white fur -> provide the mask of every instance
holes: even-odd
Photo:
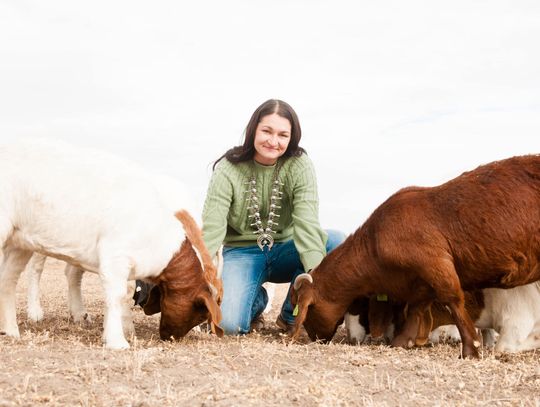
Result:
[[[29,283],[27,296],[28,300],[27,305],[28,318],[36,322],[42,320],[44,315],[40,302],[40,292],[39,285],[45,262],[46,256],[36,253],[35,252],[27,265],[26,269]],[[74,322],[85,322],[89,323],[92,321],[91,317],[87,312],[82,299],[82,295],[81,284],[84,271],[67,263],[64,270],[66,276],[68,287],[68,307],[69,313]],[[135,284],[134,280],[128,281],[127,290],[122,302],[122,323],[124,334],[128,336],[134,335],[134,327],[131,310],[133,292],[135,288]]]
[[[487,329],[480,329],[481,335],[482,335],[483,345],[492,349],[495,345],[499,336],[499,335],[494,329],[490,328],[485,328]]]
[[[122,332],[123,307],[122,300],[127,291],[127,280],[155,277],[161,273],[186,237],[181,225],[170,209],[181,201],[184,188],[179,185],[178,189],[163,191],[152,176],[133,163],[99,151],[78,149],[60,142],[31,140],[0,147],[0,244],[3,248],[0,253],[0,330],[13,337],[19,337],[15,306],[15,289],[19,275],[34,252],[64,260],[78,268],[98,273],[102,281],[106,300],[106,309],[104,323],[104,339],[106,347],[118,349],[130,347]],[[33,317],[39,317],[38,311]]]
[[[45,262],[46,256],[36,253],[33,254],[25,269],[28,275],[27,310],[28,318],[34,321],[38,321],[42,320],[44,315],[40,300],[40,292],[39,285]],[[90,322],[90,317],[87,313],[82,300],[81,289],[81,283],[83,271],[67,263],[64,270],[67,279],[68,287],[68,308],[71,316],[75,322],[80,322],[84,320]]]
[[[84,271],[68,263],[64,270],[68,284],[68,309],[70,314],[75,322],[80,322],[84,320],[91,321],[91,319],[87,312],[82,300],[81,289],[82,278]]]
[[[432,343],[438,343],[442,341],[445,342],[460,342],[461,338],[458,330],[456,325],[442,325],[432,330],[429,336],[429,341]]]
[[[353,344],[361,344],[366,337],[366,331],[365,327],[360,324],[359,319],[360,315],[354,315],[349,313],[345,313],[344,320],[348,338],[348,341]]]
[[[44,266],[46,256],[34,254],[26,266],[26,270],[28,278],[27,303],[27,314],[29,319],[36,322],[42,320],[44,315],[43,309],[40,302],[40,295],[39,284]]]
[[[475,324],[479,328],[492,328],[500,334],[495,347],[495,351],[516,352],[535,349],[540,347],[540,281],[530,284],[509,289],[495,289],[491,288],[483,290],[485,307]]]
[[[268,302],[263,312],[264,314],[269,313],[272,309],[273,304],[273,300],[275,296],[275,288],[276,284],[268,282],[265,282],[263,285],[267,293],[268,297]]]

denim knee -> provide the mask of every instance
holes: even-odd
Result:
[[[225,335],[238,335],[245,334],[249,332],[249,326],[246,330],[245,324],[242,319],[239,315],[228,315],[223,317],[219,325],[224,331]]]
[[[341,231],[332,229],[327,229],[326,232],[328,236],[326,247],[327,252],[331,251],[341,244],[346,238],[346,234]]]
[[[237,301],[225,303],[222,304],[222,319],[219,326],[224,330],[225,334],[230,335],[237,335],[246,334],[251,331],[251,324],[252,320],[262,314],[268,302],[268,295],[265,288],[261,286],[252,302],[251,302],[249,298],[244,298],[243,301]]]
[[[246,314],[250,312],[249,311],[246,306],[248,304],[244,304],[243,303],[244,307],[223,307],[224,304],[222,304],[222,317],[221,321],[219,325],[224,331],[226,335],[239,335],[248,333],[250,325],[249,316]]]

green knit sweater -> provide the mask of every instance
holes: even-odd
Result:
[[[273,177],[275,166],[265,166],[253,161],[234,164],[223,158],[215,169],[209,185],[203,211],[203,237],[210,254],[216,253],[221,244],[239,247],[256,244],[257,238],[254,227],[249,225],[254,221],[248,217],[248,182],[252,174],[256,176],[256,185],[260,206],[261,221],[266,225]],[[275,242],[282,242],[293,239],[303,265],[306,271],[316,267],[326,254],[327,233],[319,226],[318,213],[318,197],[315,172],[312,162],[305,153],[298,157],[291,157],[282,162],[279,172],[279,180],[284,184],[281,188],[282,193],[281,208],[276,212],[280,215],[278,226],[272,229],[278,233],[273,235]]]

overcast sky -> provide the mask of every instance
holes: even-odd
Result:
[[[398,189],[410,185],[436,185],[487,162],[519,154],[540,153],[540,1],[373,1],[313,0],[153,1],[0,0],[0,140],[31,136],[58,138],[115,152],[185,181],[202,207],[212,161],[238,142],[253,110],[269,97],[287,100],[298,112],[303,130],[302,143],[315,163],[318,176],[322,226],[353,232],[383,200]]]

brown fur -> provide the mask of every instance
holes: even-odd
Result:
[[[347,310],[347,314],[358,315],[359,319],[358,322],[366,329],[366,334],[370,334],[372,342],[378,342],[382,343],[386,342],[386,334],[391,324],[395,323],[399,312],[403,312],[403,308],[390,299],[380,300],[375,295],[368,298],[356,298]]]
[[[371,332],[372,336],[376,339],[385,333],[393,323],[396,331],[400,331],[404,325],[408,315],[408,308],[406,304],[400,304],[390,299],[386,302],[378,302],[374,303],[372,297],[369,306],[352,313],[359,316],[360,323],[364,326],[367,332]],[[438,301],[434,301],[421,315],[417,316],[419,325],[417,335],[414,341],[410,343],[411,345],[422,346],[426,344],[429,338],[431,331],[443,325],[455,324],[450,310]],[[465,308],[472,320],[477,322],[484,307],[484,297],[481,290],[464,292],[465,302]],[[351,313],[351,308],[347,311]]]
[[[442,304],[436,301],[424,312],[423,317],[424,323],[420,325],[416,342],[417,345],[424,345],[429,337],[430,332],[440,326],[454,324],[451,312]],[[484,307],[484,297],[481,290],[476,290],[471,292],[465,292],[465,308],[472,320],[477,322]],[[420,341],[419,338],[424,338],[424,341]]]
[[[185,231],[188,238],[192,244],[197,250],[200,253],[204,267],[204,272],[206,280],[212,283],[218,291],[219,298],[221,299],[223,295],[222,283],[220,279],[218,278],[216,269],[213,263],[210,255],[207,250],[202,237],[202,233],[195,221],[188,212],[184,210],[180,210],[174,214],[183,225]]]
[[[152,289],[150,297],[144,307],[145,313],[150,314],[161,311],[160,332],[160,338],[166,339],[183,337],[194,327],[207,320],[211,324],[213,332],[221,337],[224,333],[218,325],[221,319],[220,305],[223,291],[221,281],[217,275],[217,271],[203,242],[201,231],[189,213],[182,210],[174,215],[181,221],[187,236],[179,250],[173,257],[162,273],[152,281],[157,286]],[[197,255],[194,246],[201,256],[202,264]],[[216,294],[211,290],[212,285],[216,289]]]
[[[412,187],[399,191],[378,207],[363,225],[341,245],[333,251],[311,272],[313,284],[303,281],[292,295],[293,301],[298,303],[302,318],[297,318],[296,335],[302,323],[312,339],[331,340],[347,309],[356,298],[384,293],[397,301],[408,304],[408,316],[400,332],[392,341],[393,345],[406,347],[415,342],[423,314],[435,300],[449,307],[462,338],[463,356],[478,357],[479,341],[470,317],[465,309],[464,291],[492,287],[508,288],[540,280],[540,155],[529,155],[502,160],[479,167],[437,187],[429,188]]]

